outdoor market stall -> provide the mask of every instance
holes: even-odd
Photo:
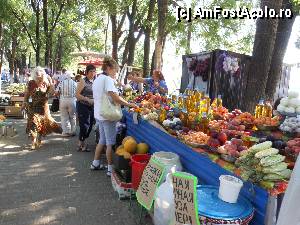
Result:
[[[140,142],[148,144],[152,153],[163,151],[176,153],[179,157],[184,170],[198,177],[199,184],[218,186],[220,175],[234,175],[242,178],[245,182],[241,193],[252,203],[255,210],[254,218],[251,224],[269,224],[277,215],[277,197],[285,192],[293,163],[298,154],[300,138],[296,138],[300,127],[300,119],[296,117],[272,117],[272,107],[267,103],[262,105],[258,104],[255,115],[237,110],[230,112],[222,105],[222,101],[218,98],[211,102],[206,96],[199,98],[200,92],[188,92],[183,100],[174,96],[168,97],[150,93],[134,97],[132,101],[140,105],[132,113],[124,110],[127,127],[127,134],[135,139],[131,144]],[[299,111],[298,93],[289,92],[290,96],[282,100],[278,109],[281,114],[287,114],[289,110]],[[116,153],[129,159],[131,154],[135,152],[134,148],[126,148],[126,142],[118,148]],[[200,101],[199,105],[193,104]],[[138,121],[135,117],[141,117]],[[288,115],[295,116],[297,113]]]
[[[168,134],[150,124],[148,121],[140,120],[138,124],[134,124],[132,114],[124,111],[126,117],[127,131],[127,135],[133,136],[135,138],[140,142],[148,143],[150,147],[150,154],[159,151],[168,151],[176,153],[180,156],[180,160],[185,170],[197,176],[200,183],[218,186],[219,184],[219,176],[225,174],[234,175],[228,171],[224,169],[217,164],[213,162],[204,154],[200,154],[194,151],[189,147]],[[267,191],[247,181],[242,190],[242,195],[246,196],[252,203],[256,211],[252,223],[258,225],[264,224],[264,220],[266,215],[266,209],[269,195]]]

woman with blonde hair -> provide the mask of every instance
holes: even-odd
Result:
[[[32,142],[31,149],[33,150],[41,146],[41,137],[53,132],[57,133],[61,133],[62,131],[61,127],[57,124],[51,116],[48,103],[48,95],[54,93],[54,88],[50,78],[45,72],[43,68],[37,67],[32,71],[31,78],[27,85],[27,90],[24,96],[24,101],[22,105],[22,109],[26,109],[28,118],[27,119],[27,126],[26,131],[32,138]]]
[[[119,68],[118,63],[113,59],[108,57],[103,60],[103,68],[102,66],[103,73],[98,76],[94,82],[93,87],[94,109],[94,115],[97,121],[98,126],[99,124],[100,138],[98,145],[97,143],[94,159],[91,165],[91,170],[95,170],[104,169],[104,165],[100,163],[100,158],[105,146],[106,146],[106,155],[108,163],[108,168],[107,175],[110,176],[112,171],[112,147],[116,142],[116,125],[117,121],[111,121],[103,117],[100,113],[103,106],[100,103],[103,96],[107,95],[109,99],[112,103],[126,106],[131,107],[136,107],[136,105],[128,102],[118,95],[118,90],[116,87],[116,74]]]

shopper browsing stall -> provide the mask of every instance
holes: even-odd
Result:
[[[61,123],[63,132],[63,136],[75,136],[76,132],[76,113],[75,98],[75,94],[77,86],[77,83],[72,79],[74,76],[72,73],[67,71],[65,74],[65,80],[61,81],[58,86],[56,90],[58,94],[60,97],[60,104],[59,106],[61,119]]]
[[[112,171],[112,147],[116,142],[116,123],[118,122],[104,116],[103,111],[106,109],[103,103],[103,97],[108,97],[110,104],[122,105],[130,107],[134,107],[137,105],[129,103],[122,98],[118,94],[118,90],[115,85],[115,77],[119,67],[117,63],[114,59],[110,58],[104,58],[102,70],[104,71],[95,81],[93,85],[94,109],[94,115],[97,121],[98,126],[99,124],[100,138],[98,145],[97,143],[94,159],[91,165],[91,169],[94,170],[104,169],[104,165],[100,163],[100,158],[105,145],[106,147],[106,155],[108,163],[108,168],[107,175],[110,176]]]
[[[164,77],[161,71],[157,70],[154,70],[151,78],[147,78],[135,77],[131,75],[128,76],[128,80],[134,81],[135,82],[142,83],[146,84],[146,87],[147,91],[154,93],[158,93],[163,95],[167,94],[168,90]]]
[[[93,124],[94,120],[94,105],[92,85],[93,85],[95,74],[96,76],[96,70],[95,66],[91,65],[87,65],[86,70],[86,75],[83,79],[82,78],[78,84],[76,92],[77,103],[76,106],[78,117],[80,130],[79,135],[78,151],[89,151],[85,142],[85,139],[87,139],[92,129]]]
[[[27,89],[24,98],[22,109],[26,109],[28,118],[26,132],[32,136],[32,144],[31,148],[32,150],[40,147],[41,143],[41,137],[53,132],[57,133],[61,133],[61,128],[53,119],[50,114],[48,103],[48,94],[53,94],[54,90],[52,82],[46,74],[43,68],[38,67],[32,71],[32,80],[28,82]]]

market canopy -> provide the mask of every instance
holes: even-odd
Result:
[[[82,51],[80,52],[75,52],[69,53],[73,56],[91,57],[96,58],[103,58],[109,55],[103,53],[90,51]]]
[[[95,66],[102,66],[103,64],[103,59],[97,58],[95,59],[93,59],[83,60],[78,63],[78,65],[83,65],[85,66],[91,64]]]

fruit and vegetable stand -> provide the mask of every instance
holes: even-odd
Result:
[[[127,130],[127,135],[133,136],[138,141],[148,143],[150,147],[150,154],[159,151],[166,151],[173,152],[179,155],[182,164],[185,170],[197,176],[200,183],[205,184],[219,186],[219,177],[224,174],[233,175],[231,172],[223,168],[219,165],[215,163],[209,158],[207,154],[193,149],[169,134],[155,127],[147,121],[140,119],[136,125],[133,120],[133,114],[126,111],[123,112],[126,118]],[[250,182],[246,182],[243,187],[241,193],[251,201],[255,209],[255,214],[251,224],[256,224],[258,225],[265,224],[268,201],[271,196],[266,190]],[[274,212],[274,209],[270,210]]]

